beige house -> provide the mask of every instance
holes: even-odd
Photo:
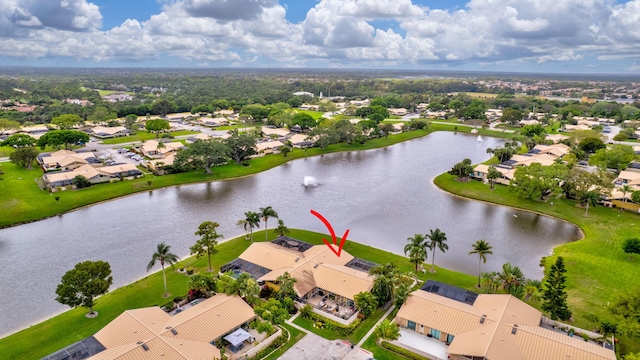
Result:
[[[102,167],[94,167],[87,164],[70,171],[47,173],[43,174],[43,180],[47,187],[52,190],[59,189],[65,189],[73,185],[73,179],[78,176],[83,176],[92,184],[96,184],[120,180],[127,179],[131,179],[143,176],[143,173],[132,164],[125,164]]]
[[[262,242],[254,243],[240,255],[237,260],[223,266],[220,271],[243,271],[248,268],[253,269],[251,274],[259,280],[276,286],[277,278],[286,272],[296,279],[294,289],[300,302],[310,304],[320,313],[325,316],[329,315],[341,320],[353,321],[357,312],[354,302],[355,295],[361,292],[367,292],[371,290],[373,285],[373,278],[366,272],[350,265],[359,260],[343,250],[339,257],[326,245],[312,245],[293,239],[282,237],[274,241],[280,241],[285,245],[269,242]]]
[[[399,311],[395,320],[400,326],[448,344],[449,359],[460,360],[480,359],[487,360],[513,359],[518,360],[561,359],[602,360],[616,360],[615,352],[595,343],[587,342],[581,337],[570,337],[566,333],[554,331],[542,326],[542,313],[513,296],[505,294],[479,294],[476,299],[462,293],[463,297],[457,300],[424,290],[418,290],[413,292]]]
[[[275,140],[276,141],[258,142],[256,146],[258,152],[258,156],[275,153],[276,152],[284,145],[281,141]]]
[[[239,297],[222,294],[218,294],[172,316],[157,307],[127,310],[93,336],[107,349],[89,358],[91,360],[101,360],[186,359],[221,359],[221,352],[215,345],[221,338],[253,320],[256,316],[252,308]]]
[[[130,132],[123,126],[109,127],[97,126],[91,129],[91,134],[98,138],[110,138],[128,136]]]
[[[150,158],[165,158],[170,154],[185,146],[180,142],[162,142],[162,146],[160,141],[153,140],[148,140],[140,147],[142,154]]]
[[[495,183],[506,185],[510,185],[510,181],[513,179],[515,171],[513,168],[509,169],[499,166],[495,166],[496,170],[501,173],[501,177],[495,179]],[[490,165],[482,164],[478,164],[473,170],[472,174],[469,177],[477,179],[487,182],[488,180],[487,175],[489,171]]]
[[[99,163],[92,152],[76,152],[68,150],[60,150],[49,154],[38,157],[38,161],[45,172],[57,170],[65,171],[69,171],[90,163]]]
[[[531,153],[536,154],[548,154],[554,156],[555,158],[559,158],[564,156],[570,152],[571,148],[565,144],[559,143],[551,145],[544,145],[540,144],[535,146],[531,152]]]
[[[261,131],[264,136],[271,137],[272,135],[278,138],[283,138],[289,135],[290,133],[291,132],[287,129],[283,128],[272,128],[265,126],[261,126]]]
[[[545,140],[549,140],[554,142],[552,143],[559,143],[564,140],[569,139],[569,137],[565,135],[559,134],[548,134],[550,135],[546,135]]]

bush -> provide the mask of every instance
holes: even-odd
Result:
[[[194,273],[194,269],[191,267],[189,267],[186,269],[187,275],[192,275]]]
[[[307,319],[311,318],[311,315],[313,312],[311,305],[307,304],[305,306],[300,309],[300,316],[303,318]]]
[[[381,347],[385,349],[389,350],[398,354],[414,360],[429,360],[429,359],[420,355],[414,353],[410,351],[385,341],[381,341]]]
[[[266,321],[261,321],[263,322],[258,323],[256,327],[256,330],[261,333],[263,333],[265,332],[270,335],[274,333],[275,331],[273,325]]]
[[[281,336],[280,336],[273,341],[269,346],[259,352],[253,357],[252,356],[251,360],[256,360],[261,359],[275,350],[287,342],[288,336],[286,331],[283,331]]]
[[[174,297],[173,301],[174,303],[178,303],[182,301],[185,298],[181,296],[177,296],[175,297]]]
[[[161,307],[165,310],[163,311],[169,312],[175,309],[175,303],[173,301],[169,301],[171,302],[168,302],[164,305]]]
[[[270,287],[266,285],[264,285],[261,289],[259,296],[261,298],[267,299],[271,297],[273,293],[273,289]]]
[[[312,320],[316,323],[316,327],[329,329],[333,330],[340,335],[346,337],[352,333],[361,323],[361,318],[356,319],[353,323],[347,326],[332,320],[326,318],[312,311],[311,311],[306,318]]]

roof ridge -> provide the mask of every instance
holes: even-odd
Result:
[[[572,347],[573,349],[583,350],[592,354],[598,355],[598,353],[587,348],[578,346],[571,341],[566,341],[558,340],[561,338],[560,336],[556,337],[557,336],[550,337],[544,336],[534,331],[530,331],[526,328],[531,327],[537,329],[543,329],[544,331],[548,331],[555,334],[560,335],[560,334],[552,331],[541,326],[529,325],[518,326],[518,331],[524,331],[537,337],[542,337],[551,341]],[[508,326],[510,324],[500,323],[504,325]],[[566,337],[571,339],[572,337]],[[591,346],[588,348],[592,348]],[[592,345],[596,344],[589,344]]]

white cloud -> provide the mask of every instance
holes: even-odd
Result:
[[[114,59],[142,61],[170,56],[214,66],[219,61],[258,65],[265,58],[277,61],[283,66],[299,67],[309,63],[322,63],[332,66],[367,66],[372,64],[394,66],[425,66],[438,63],[457,65],[467,63],[497,64],[507,61],[537,63],[577,61],[588,55],[604,61],[618,59],[640,60],[640,0],[619,4],[612,0],[471,0],[462,8],[450,10],[431,9],[414,4],[409,0],[319,0],[299,24],[291,24],[285,19],[286,9],[275,0],[163,0],[162,11],[146,19],[130,19],[111,29],[100,30],[102,18],[98,6],[87,0],[0,0],[0,42],[5,57],[66,57],[106,62]],[[375,28],[376,20],[390,20],[398,24],[401,30]]]

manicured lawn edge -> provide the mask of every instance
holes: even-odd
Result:
[[[73,309],[4,338],[0,339],[0,354],[9,359],[28,359],[41,358],[95,333],[125,310],[156,305],[164,305],[168,300],[163,297],[162,272],[157,272],[133,283],[111,291],[96,300],[95,310],[99,312],[99,317],[90,320],[84,316],[88,311],[83,308]],[[343,248],[354,256],[379,263],[393,262],[397,264],[402,272],[410,272],[414,265],[405,257],[348,240]],[[176,271],[180,267],[193,267],[196,272],[207,270],[207,258],[189,257],[176,265],[175,270],[168,266],[166,273],[169,291],[175,296],[186,294],[188,287],[188,277]],[[222,265],[238,257],[251,244],[241,236],[219,244],[219,252],[212,257],[212,263],[216,270]],[[458,273],[442,268],[436,267],[437,273],[417,274],[421,281],[429,279],[445,282],[471,290],[475,287],[475,276]],[[303,230],[293,229],[288,236],[315,244],[323,244],[322,238],[330,235]],[[264,230],[253,233],[256,239],[262,239]],[[270,241],[277,236],[271,229],[269,233]]]
[[[289,340],[282,346],[266,357],[262,358],[265,360],[276,360],[288,350],[292,347],[307,334],[285,323],[279,326],[283,327],[290,335]]]
[[[427,130],[417,130],[369,140],[366,144],[333,144],[326,149],[314,148],[302,150],[294,149],[287,157],[277,154],[252,159],[249,166],[231,164],[215,168],[212,174],[196,171],[161,176],[147,175],[138,179],[97,185],[79,190],[64,191],[53,194],[40,190],[33,181],[43,175],[41,170],[27,170],[19,168],[10,162],[0,164],[5,173],[0,184],[0,211],[4,212],[0,220],[0,228],[8,227],[52,217],[86,206],[141,192],[151,191],[163,187],[230,179],[251,175],[262,172],[296,159],[337,152],[369,150],[393,145],[402,142],[423,137],[435,131],[454,131],[454,125],[431,124]],[[488,136],[507,137],[511,135],[495,131],[479,129],[480,134]],[[457,132],[469,133],[473,128],[460,126]],[[59,202],[54,200],[54,196],[60,196]]]
[[[595,315],[601,321],[615,322],[606,305],[614,303],[617,294],[640,289],[640,280],[637,263],[629,260],[620,245],[628,237],[637,237],[639,230],[636,223],[640,226],[640,218],[637,213],[620,212],[616,209],[601,207],[590,207],[588,214],[573,201],[562,198],[557,198],[544,202],[519,198],[508,190],[507,186],[499,185],[491,192],[488,185],[477,181],[461,182],[456,181],[453,176],[446,173],[436,177],[433,182],[443,190],[459,196],[520,209],[552,217],[572,223],[581,229],[584,237],[580,240],[560,245],[554,248],[553,254],[542,260],[547,269],[561,255],[564,259],[567,271],[567,288],[569,308],[573,313],[574,325],[592,331],[598,324],[592,322],[589,315]],[[622,336],[620,347],[622,353],[640,351],[640,339]]]

